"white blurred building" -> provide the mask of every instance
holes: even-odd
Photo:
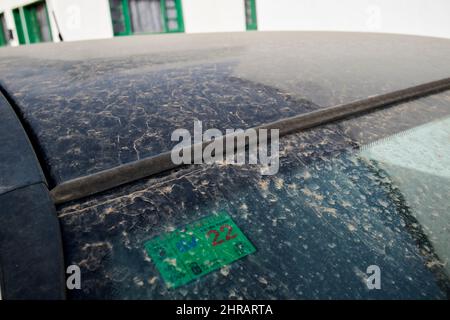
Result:
[[[195,33],[202,32],[222,32],[256,30],[324,30],[380,32],[424,35],[450,38],[450,1],[446,0],[0,0],[0,45],[15,45],[51,41],[60,42],[60,35],[64,41],[85,40],[137,34],[175,32]]]

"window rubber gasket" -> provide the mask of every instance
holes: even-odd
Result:
[[[296,132],[331,123],[346,118],[370,112],[383,107],[387,107],[410,100],[416,99],[450,89],[450,77],[435,81],[380,95],[375,96],[345,104],[338,105],[264,124],[253,128],[257,131],[264,129],[279,129],[279,137]],[[165,152],[153,157],[146,158],[88,175],[66,181],[54,187],[50,193],[55,204],[57,205],[76,200],[102,192],[137,180],[155,175],[182,166],[171,161],[171,152]],[[198,145],[194,144],[182,149],[185,152],[192,152]],[[206,147],[211,141],[201,143],[202,148]],[[225,140],[227,135],[220,138]]]

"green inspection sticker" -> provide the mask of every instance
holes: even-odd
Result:
[[[160,235],[144,243],[146,251],[156,266],[163,278],[169,288],[176,288],[204,275],[212,271],[220,268],[256,251],[255,247],[251,243],[236,225],[228,214],[223,212],[205,217],[178,230]]]

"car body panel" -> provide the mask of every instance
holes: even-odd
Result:
[[[0,93],[0,202],[0,287],[2,299],[65,299],[65,290],[64,267],[61,232],[54,204],[50,196],[46,181],[33,146],[13,108],[4,96]]]
[[[280,141],[280,172],[274,176],[262,176],[257,167],[218,164],[191,166],[123,186],[86,199],[60,206],[58,212],[62,227],[67,261],[81,266],[84,273],[84,287],[79,291],[70,292],[70,297],[76,299],[99,298],[156,299],[371,299],[446,299],[448,292],[448,276],[433,248],[433,229],[422,230],[431,226],[419,223],[395,181],[380,165],[366,161],[361,151],[375,143],[382,143],[426,123],[450,116],[450,93],[448,91],[284,137]],[[169,289],[144,248],[144,242],[155,237],[221,211],[226,211],[256,248],[257,252],[179,288]],[[382,269],[382,290],[368,290],[366,268],[375,264]],[[433,179],[422,179],[420,187],[433,193],[433,197],[445,199],[447,188],[436,188]],[[423,198],[417,198],[426,214],[427,207],[445,215]],[[441,221],[448,223],[443,215]]]
[[[428,220],[419,220],[391,175],[382,166],[362,158],[361,149],[416,127],[450,115],[450,95],[447,91],[286,136],[281,139],[281,165],[279,174],[271,177],[261,176],[257,167],[220,164],[184,167],[141,180],[54,208],[47,189],[68,180],[169,151],[176,142],[170,140],[171,133],[178,128],[191,129],[195,120],[203,120],[204,129],[247,128],[338,104],[366,98],[449,77],[450,40],[394,35],[315,32],[271,32],[243,34],[139,36],[79,43],[45,44],[0,50],[0,84],[25,127],[47,175],[44,182],[39,170],[27,180],[20,172],[27,162],[12,163],[14,183],[7,183],[0,201],[7,208],[1,215],[2,261],[5,253],[15,258],[2,267],[2,283],[16,284],[16,290],[6,290],[7,296],[38,296],[39,292],[27,292],[21,282],[7,280],[22,278],[48,292],[41,297],[63,297],[63,266],[78,265],[82,273],[82,289],[68,292],[70,298],[208,299],[217,298],[326,298],[380,298],[443,299],[449,295],[449,279],[444,267],[444,258],[435,253],[433,229],[428,229]],[[224,209],[257,249],[255,253],[176,289],[168,289],[144,248],[145,241]],[[383,290],[368,290],[366,267],[377,264],[382,270]],[[432,190],[436,198],[445,200],[447,189],[436,190],[432,178],[420,180],[422,189]],[[27,269],[37,258],[36,278],[28,278]],[[420,210],[438,210],[418,198]],[[12,156],[14,149],[6,132],[6,147]],[[45,284],[39,287],[37,279],[42,273]],[[14,260],[20,261],[20,269],[14,269]],[[21,256],[18,251],[25,246],[27,251]],[[65,251],[60,250],[60,236]],[[56,242],[45,246],[53,238]]]
[[[45,178],[40,166],[32,145],[16,114],[2,93],[0,93],[0,118],[2,122],[0,129],[0,152],[1,156],[0,167],[0,195],[7,192],[32,184],[41,183],[45,183]]]
[[[450,44],[449,40],[395,35],[310,32],[269,32],[248,34],[139,36],[92,42],[67,43],[55,45],[41,44],[31,47],[5,49],[0,52],[0,83],[11,95],[40,143],[52,184],[56,184],[170,150],[176,143],[169,140],[171,132],[178,128],[192,128],[193,120],[202,120],[207,128],[246,128],[336,104],[349,102],[447,77],[450,63]]]

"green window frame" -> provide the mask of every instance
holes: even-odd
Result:
[[[13,15],[17,33],[18,39],[20,45],[24,44],[28,44],[44,42],[49,42],[53,41],[53,37],[48,12],[46,1],[37,1],[32,3],[25,6],[13,9]],[[40,24],[37,13],[37,8],[42,5],[44,6],[45,14],[46,25],[44,26]]]
[[[147,32],[150,33],[175,33],[184,32],[184,24],[181,0],[160,0],[160,12],[162,23],[162,32]],[[109,0],[114,36],[123,36],[137,34],[133,31],[130,11],[129,0]],[[177,16],[169,16],[169,9],[175,10]]]
[[[257,30],[257,23],[256,4],[256,0],[244,0],[245,8],[246,26],[246,30],[249,31]]]
[[[8,28],[7,30],[6,23],[4,13],[0,13],[0,47],[8,45],[9,41],[8,32]]]
[[[18,39],[19,45],[26,44],[26,41],[25,34],[22,21],[22,17],[21,10],[18,8],[17,8],[13,10],[13,16],[16,28],[17,35]]]

